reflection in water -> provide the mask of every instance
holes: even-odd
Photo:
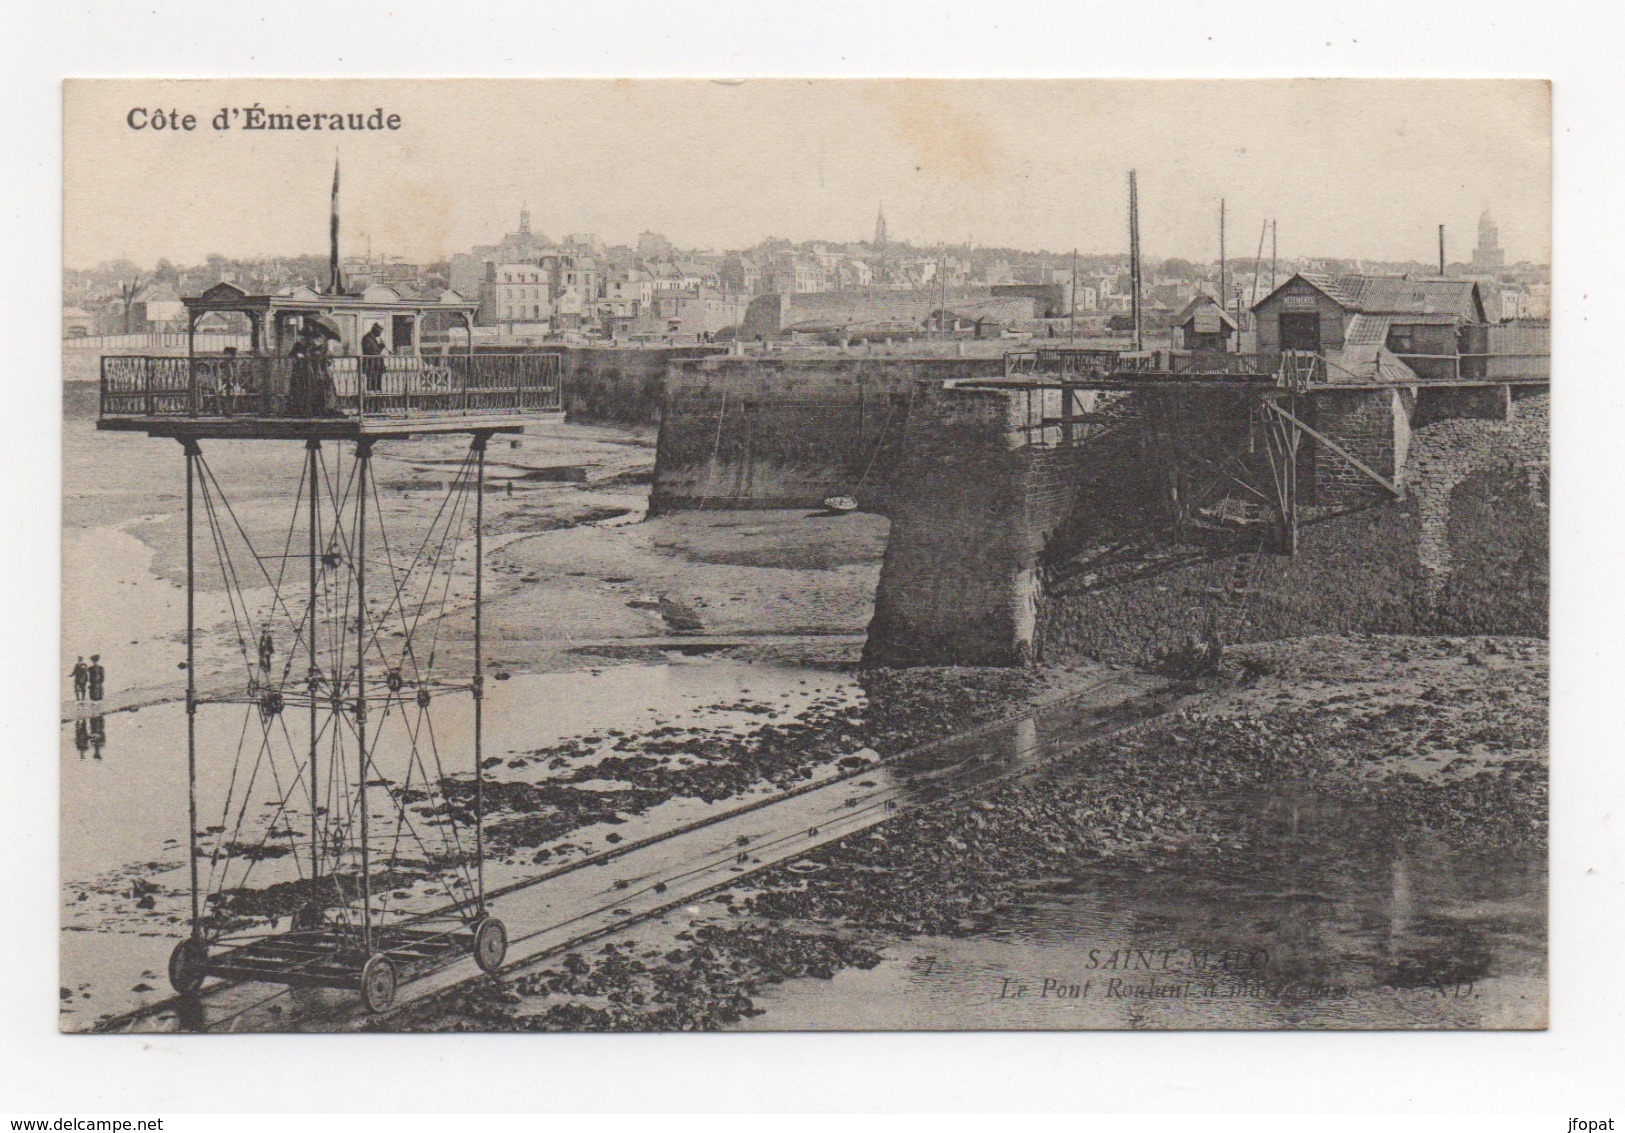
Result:
[[[106,741],[105,718],[100,715],[89,717],[79,717],[74,722],[74,746],[82,761],[87,752],[93,752],[94,760],[101,760]]]
[[[1409,927],[1412,913],[1412,893],[1407,858],[1402,844],[1392,861],[1388,911],[1388,929],[1385,943],[1390,956],[1405,953],[1406,934]]]
[[[1016,723],[1013,736],[1012,753],[1013,761],[1018,764],[1029,764],[1036,761],[1039,749],[1038,728],[1036,717],[1024,717]]]

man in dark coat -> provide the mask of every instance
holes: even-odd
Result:
[[[92,655],[90,659],[91,664],[88,670],[88,693],[91,701],[102,701],[105,691],[105,670],[100,661],[99,655]]]
[[[361,341],[362,367],[367,392],[381,392],[385,364],[382,356],[386,351],[381,324],[375,323]]]

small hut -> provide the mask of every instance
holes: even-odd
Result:
[[[1229,352],[1231,348],[1231,336],[1239,330],[1237,321],[1210,295],[1203,293],[1193,298],[1174,319],[1181,334],[1181,349],[1196,352]]]

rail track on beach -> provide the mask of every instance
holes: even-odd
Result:
[[[924,807],[949,805],[1045,770],[1089,744],[1155,720],[1182,704],[1190,689],[1136,672],[1112,672],[1048,702],[781,792],[630,842],[489,891],[490,906],[509,926],[508,958],[500,974],[505,975],[696,902],[759,871],[784,864]],[[353,1030],[368,1025],[389,1029],[390,1020],[484,974],[466,956],[403,986],[397,1004],[385,1015],[369,1015],[353,993],[281,987],[250,981],[221,981],[190,997],[175,996],[102,1020],[95,1032]]]

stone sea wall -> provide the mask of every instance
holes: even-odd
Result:
[[[853,496],[865,510],[889,511],[895,465],[918,393],[951,379],[1003,372],[1001,358],[928,359],[885,356],[812,357],[715,357],[673,365],[667,373],[650,513],[699,508],[815,507],[833,495]]]

